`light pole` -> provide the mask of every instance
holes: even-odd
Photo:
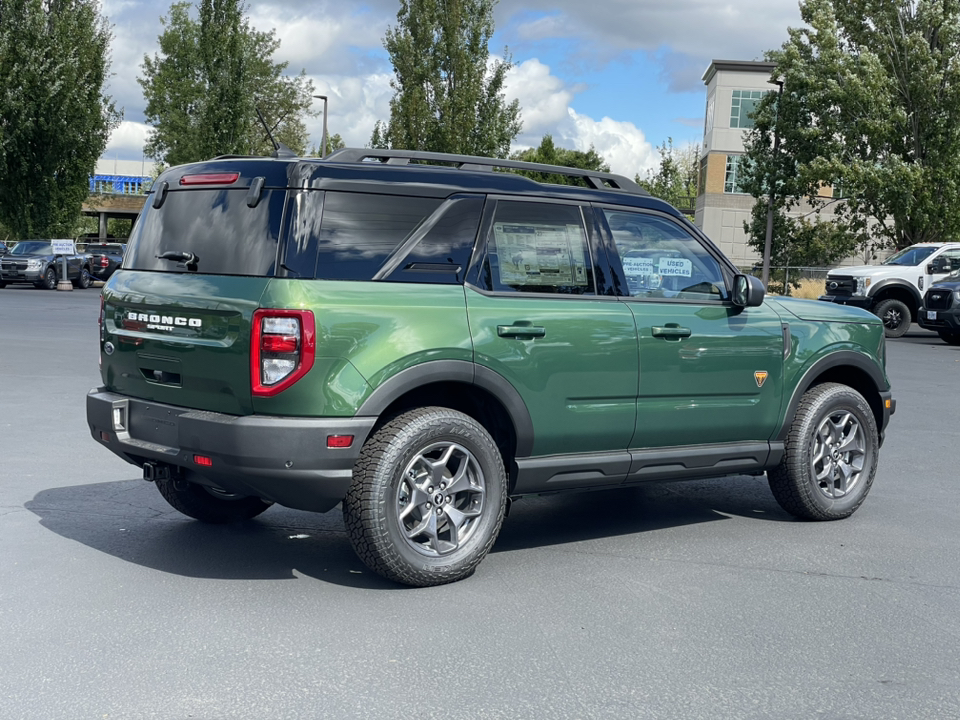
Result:
[[[312,97],[323,100],[323,123],[322,130],[321,153],[321,158],[325,157],[327,140],[327,108],[328,98],[324,95],[315,95]]]
[[[774,213],[774,193],[775,173],[771,173],[768,177],[769,187],[766,230],[762,266],[762,274],[761,278],[764,288],[768,288],[771,256]],[[774,128],[774,136],[773,157],[775,163],[779,150],[779,136],[778,131],[779,113],[784,83],[783,81],[775,81],[779,86]]]

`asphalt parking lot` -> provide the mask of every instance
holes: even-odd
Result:
[[[206,527],[174,512],[139,473],[90,439],[84,416],[85,391],[99,384],[96,337],[99,290],[52,292],[8,286],[0,297],[0,718],[797,718],[960,718],[960,488],[955,451],[960,447],[960,350],[919,329],[888,343],[888,368],[897,402],[871,495],[852,519],[833,523],[796,522],[778,508],[762,478],[747,477],[528,499],[515,504],[493,551],[470,580],[432,589],[399,588],[370,573],[352,553],[337,510],[322,516],[274,507],[251,523]]]

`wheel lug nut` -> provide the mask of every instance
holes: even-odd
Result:
[[[445,497],[445,500],[448,504],[451,500],[451,495],[450,497],[449,495]]]
[[[442,512],[441,508],[438,507],[436,510],[436,512],[438,515],[442,514]]]
[[[429,486],[427,491],[432,493],[434,491],[434,487],[433,486]]]
[[[426,502],[426,507],[427,509],[431,509],[432,508],[432,504],[428,502],[427,504]]]

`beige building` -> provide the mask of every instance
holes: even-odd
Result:
[[[744,152],[744,131],[754,127],[750,116],[765,92],[778,92],[778,86],[769,80],[776,64],[766,62],[714,60],[702,77],[707,88],[706,111],[698,196],[695,207],[695,224],[705,232],[737,266],[750,267],[761,261],[761,256],[748,245],[744,225],[749,219],[755,198],[741,191],[739,173]],[[811,214],[816,211],[804,202],[796,209],[795,214]],[[833,214],[828,207],[820,212],[821,217],[828,220]],[[828,197],[832,196],[832,188],[826,187],[821,194]],[[858,258],[851,258],[843,264],[864,261]]]

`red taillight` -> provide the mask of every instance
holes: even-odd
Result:
[[[273,309],[261,309],[254,312],[251,336],[251,378],[253,395],[259,397],[270,397],[286,389],[303,377],[313,367],[316,350],[315,319],[312,311]]]
[[[100,259],[99,265],[104,268],[109,266],[109,260],[107,257],[103,256]]]
[[[286,336],[280,335],[266,334],[262,336],[261,349],[266,353],[292,354],[297,352],[299,345],[299,338],[296,336]]]
[[[336,449],[349,448],[352,444],[354,437],[353,435],[331,435],[327,437],[327,447]]]
[[[212,467],[213,463],[212,458],[206,456],[198,455],[194,455],[193,459],[195,464],[206,467]]]
[[[179,181],[179,185],[196,185],[231,184],[235,182],[239,179],[239,173],[213,173],[190,175],[182,176]]]

